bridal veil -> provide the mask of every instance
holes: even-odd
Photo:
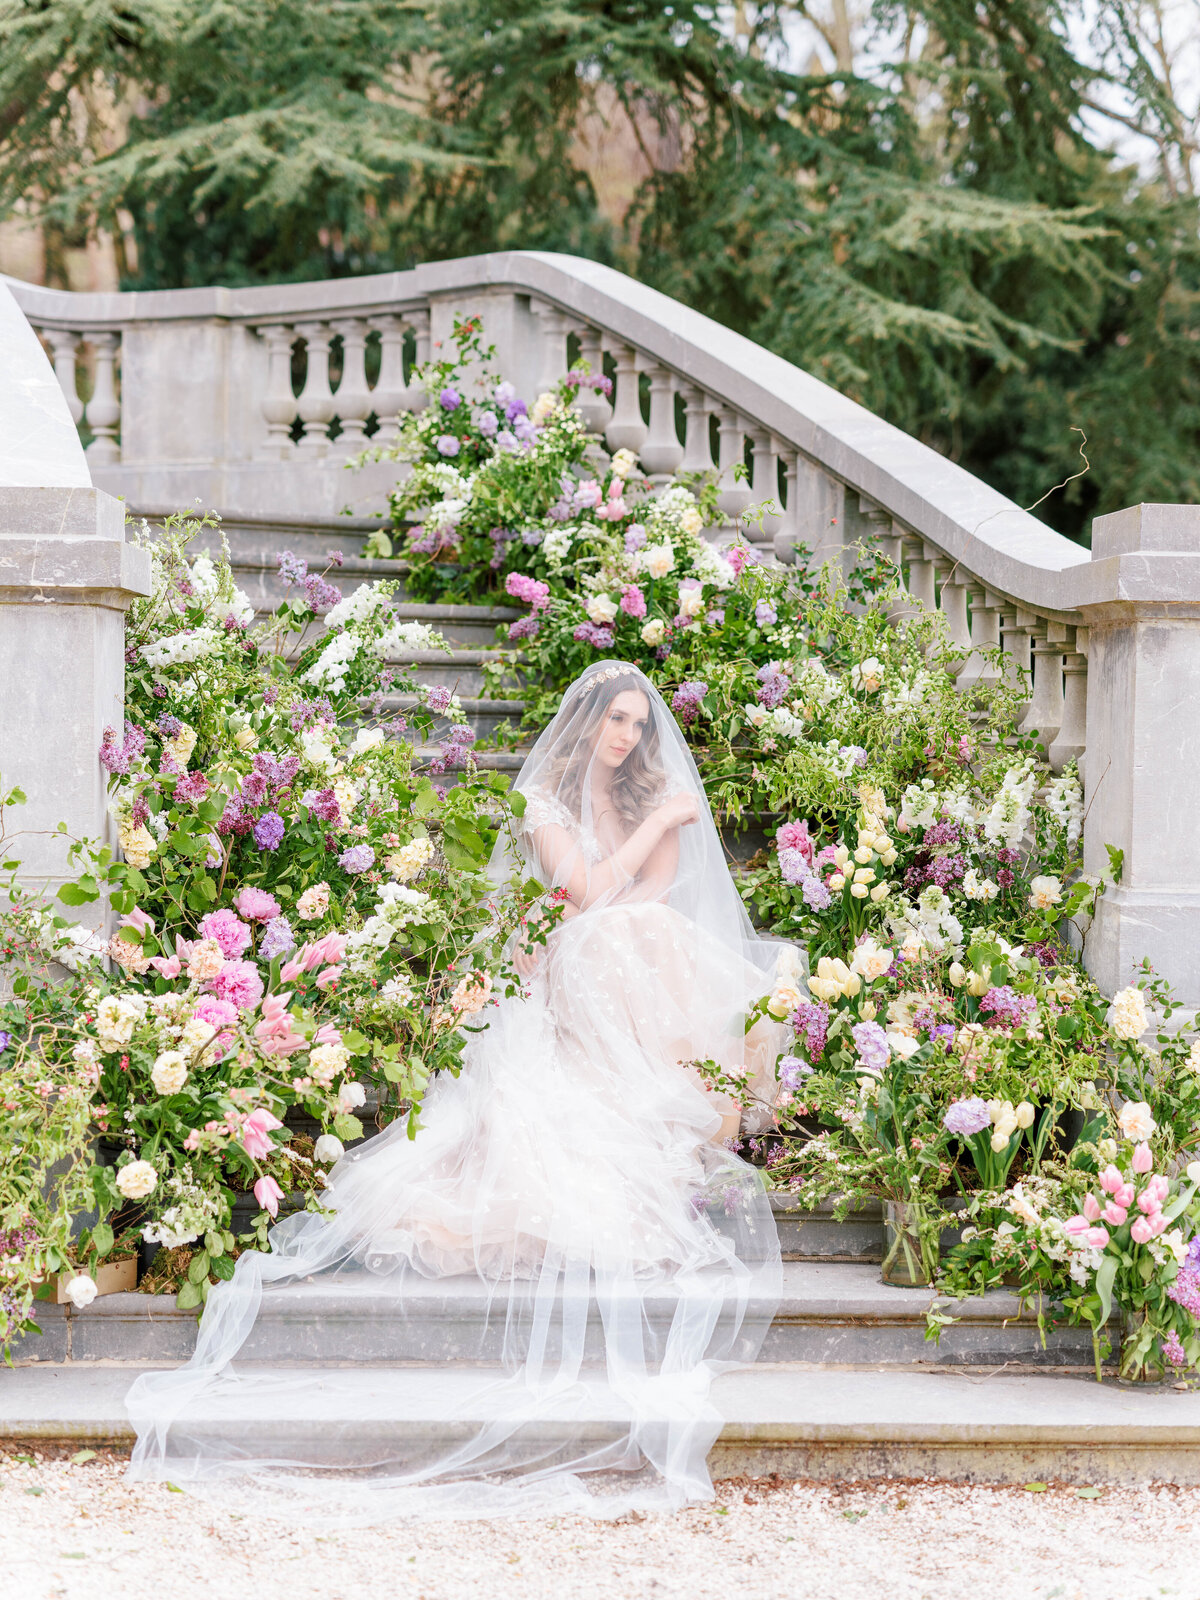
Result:
[[[127,1398],[138,1436],[130,1476],[186,1484],[312,1526],[347,1526],[401,1516],[456,1517],[577,1511],[597,1516],[681,1505],[712,1493],[705,1459],[722,1425],[708,1391],[719,1372],[755,1359],[777,1303],[780,1248],[761,1177],[726,1146],[731,1105],[708,1090],[693,1062],[712,1059],[769,1098],[779,1031],[766,1019],[746,1033],[747,1010],[771,987],[779,945],[756,936],[734,886],[693,759],[667,705],[637,667],[600,661],[573,684],[518,775],[525,808],[518,830],[497,847],[493,872],[532,874],[565,902],[522,995],[499,1001],[467,1048],[461,1073],[432,1083],[415,1141],[401,1121],[346,1154],[332,1171],[327,1214],[293,1214],[270,1230],[270,1252],[241,1255],[233,1279],[210,1292],[193,1357],[181,1369],[143,1374]],[[648,815],[682,798],[670,815],[686,816],[633,871],[621,848]],[[615,765],[610,730],[626,713],[629,753]]]

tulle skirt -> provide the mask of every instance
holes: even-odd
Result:
[[[715,1374],[755,1359],[779,1297],[779,1243],[761,1178],[722,1143],[730,1106],[706,1090],[691,1061],[711,1059],[767,1085],[779,1038],[769,1023],[745,1037],[744,1012],[765,986],[761,973],[665,905],[617,905],[576,918],[553,933],[528,997],[505,999],[479,1017],[490,1025],[469,1043],[461,1074],[432,1084],[415,1140],[402,1122],[346,1154],[332,1172],[327,1215],[295,1214],[270,1230],[270,1253],[248,1252],[208,1298],[193,1358],[180,1370],[142,1375],[127,1398],[138,1437],[129,1475],[191,1484],[268,1514],[294,1516],[313,1526],[345,1526],[403,1516],[476,1516],[574,1510],[597,1516],[681,1505],[712,1494],[705,1459],[722,1426],[708,1393]]]

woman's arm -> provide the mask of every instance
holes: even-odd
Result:
[[[603,860],[589,867],[577,842],[565,828],[555,824],[548,824],[536,830],[535,837],[538,857],[555,885],[565,888],[572,903],[581,910],[624,886],[640,873],[667,835],[675,835],[676,859],[678,851],[677,828],[696,820],[698,806],[692,795],[682,794],[672,798],[654,810],[619,848]]]
[[[665,899],[674,883],[677,874],[680,850],[678,827],[671,827],[661,838],[650,854],[638,877],[639,890],[638,899],[646,901],[660,901]]]

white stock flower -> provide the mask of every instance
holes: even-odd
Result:
[[[151,1081],[157,1094],[166,1095],[178,1093],[186,1082],[188,1074],[186,1060],[181,1051],[169,1050],[159,1055],[155,1061],[151,1073]]]
[[[143,1199],[155,1189],[158,1180],[156,1171],[152,1164],[145,1160],[136,1160],[119,1169],[116,1179],[116,1185],[120,1193],[127,1199]]]
[[[993,803],[984,820],[984,834],[990,842],[1014,849],[1019,847],[1026,834],[1031,817],[1032,798],[1037,785],[1037,778],[1032,767],[1032,760],[1028,760],[1009,768]]]
[[[1148,1022],[1143,991],[1135,986],[1130,986],[1118,992],[1113,999],[1110,1017],[1110,1025],[1117,1037],[1126,1040],[1136,1040],[1147,1030]]]
[[[972,867],[965,873],[961,883],[962,891],[968,899],[988,903],[996,899],[999,893],[999,887],[992,879],[979,877],[977,868]]]

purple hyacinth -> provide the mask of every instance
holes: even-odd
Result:
[[[944,1114],[943,1123],[948,1132],[965,1137],[978,1133],[990,1125],[990,1117],[986,1103],[980,1097],[970,1097],[952,1103]]]
[[[267,961],[296,948],[296,941],[287,916],[279,915],[267,921],[259,946],[259,955],[263,960]]]
[[[1034,996],[1017,993],[1008,985],[989,989],[980,1000],[980,1011],[993,1019],[993,1025],[1006,1031],[1020,1026],[1027,1021],[1036,1009],[1036,1000]]]
[[[759,600],[755,607],[755,621],[758,628],[765,628],[773,626],[777,621],[777,610],[769,601]]]
[[[798,1037],[803,1033],[805,1046],[811,1061],[817,1061],[823,1054],[826,1046],[829,1023],[829,1009],[826,1004],[814,1002],[802,1002],[791,1014],[789,1022]]]
[[[375,853],[372,847],[366,844],[359,844],[346,849],[338,857],[338,862],[345,871],[353,875],[359,875],[369,870],[375,863]]]
[[[861,1062],[869,1072],[882,1073],[887,1065],[889,1057],[889,1048],[884,1029],[877,1023],[870,1020],[853,1025],[851,1032]]]
[[[283,818],[275,811],[267,811],[253,825],[253,836],[256,844],[260,850],[276,850],[282,842],[286,830]]]
[[[280,553],[277,559],[278,572],[284,583],[289,586],[302,583],[306,577],[308,571],[307,562],[296,555],[292,551],[288,550]]]

